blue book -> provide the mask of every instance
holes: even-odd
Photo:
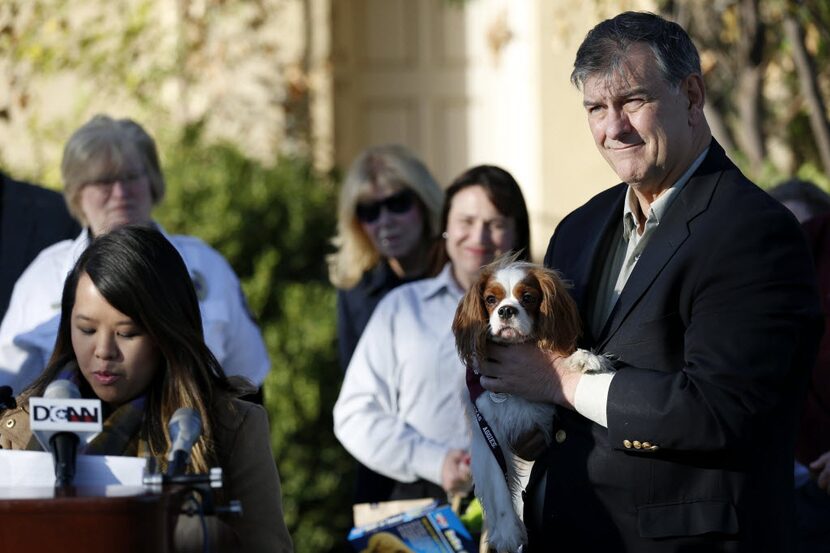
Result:
[[[458,552],[477,553],[478,548],[473,542],[471,535],[449,505],[435,502],[428,506],[396,515],[370,525],[353,529],[349,534],[348,539],[354,550],[360,553],[378,553],[388,551],[422,553],[453,553]]]

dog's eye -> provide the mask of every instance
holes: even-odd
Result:
[[[529,304],[534,302],[535,298],[533,294],[528,293],[524,293],[522,296],[521,301],[524,304]]]
[[[485,303],[488,305],[494,305],[498,302],[497,301],[496,297],[493,295],[489,295],[485,297]]]

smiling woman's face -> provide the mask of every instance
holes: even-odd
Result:
[[[113,407],[117,407],[142,394],[148,387],[161,363],[160,352],[151,337],[130,318],[111,306],[100,293],[88,275],[82,272],[78,282],[75,301],[71,316],[71,341],[81,372],[99,399]]]
[[[458,191],[451,200],[446,229],[446,245],[447,253],[453,265],[453,274],[461,287],[467,289],[474,281],[481,267],[491,262],[514,248],[516,240],[516,227],[515,218],[503,215],[490,200],[484,188],[479,185],[472,185]]]

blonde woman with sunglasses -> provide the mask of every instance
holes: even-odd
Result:
[[[332,241],[338,250],[328,257],[330,280],[338,289],[337,304],[338,351],[342,370],[346,370],[359,339],[379,301],[391,290],[404,283],[435,275],[440,270],[438,244],[443,191],[424,163],[405,147],[398,145],[378,145],[366,149],[354,160],[347,173],[340,192],[338,214],[338,233]],[[387,498],[394,482],[358,464],[355,503],[374,502]]]

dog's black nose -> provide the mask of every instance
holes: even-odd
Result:
[[[518,312],[516,308],[512,306],[506,305],[499,308],[497,312],[500,319],[506,320],[511,318],[515,316]]]

